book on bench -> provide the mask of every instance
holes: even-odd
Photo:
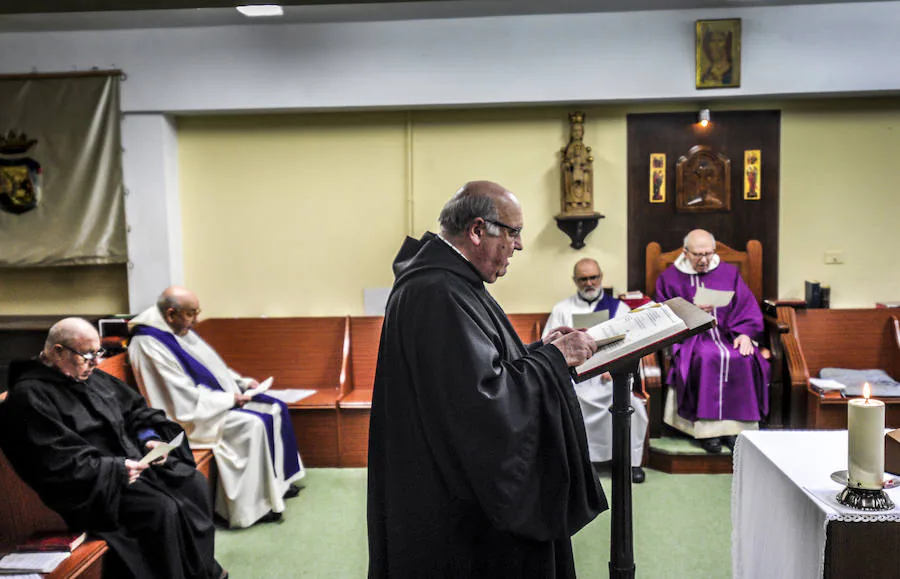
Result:
[[[712,327],[715,321],[712,316],[681,298],[674,298],[663,303],[646,306],[591,327],[586,332],[599,342],[610,341],[598,349],[593,356],[581,365],[571,370],[575,382],[581,382],[604,372],[615,364],[633,356],[641,356],[678,341],[679,337],[686,338],[705,327]]]
[[[28,538],[25,542],[17,546],[15,550],[19,552],[44,552],[55,551],[72,552],[86,540],[86,532],[69,532],[61,531],[59,532],[45,532],[37,533]]]

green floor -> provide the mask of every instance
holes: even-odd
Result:
[[[230,572],[232,579],[343,578],[364,578],[367,570],[367,550],[365,520],[366,469],[310,469],[305,480],[305,487],[297,498],[289,500],[284,522],[277,524],[263,524],[239,531],[221,530],[217,533],[217,558]],[[633,486],[634,551],[637,577],[709,579],[730,577],[730,475],[669,475],[648,469],[646,483]],[[607,511],[576,535],[573,544],[580,578],[608,577],[610,515]],[[610,480],[604,475],[601,482],[609,497]]]

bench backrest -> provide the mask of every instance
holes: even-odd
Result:
[[[353,390],[373,390],[375,373],[381,332],[383,324],[383,316],[367,316],[365,317],[351,317],[349,322],[350,326],[350,360],[353,384]]]
[[[797,339],[805,360],[810,377],[817,377],[821,368],[828,367],[855,369],[884,369],[896,379],[900,379],[900,362],[895,354],[897,346],[891,347],[891,340],[896,340],[896,309],[803,309],[794,311],[794,319],[791,330]]]
[[[261,380],[271,375],[276,379],[273,388],[338,389],[341,370],[346,318],[342,317],[294,317],[290,318],[214,318],[201,321],[195,329],[217,352],[230,367],[243,375]]]

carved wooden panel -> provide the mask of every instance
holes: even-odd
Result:
[[[680,157],[676,165],[676,210],[680,212],[698,212],[731,211],[731,160],[723,154],[705,146],[698,145],[691,148],[686,156]]]

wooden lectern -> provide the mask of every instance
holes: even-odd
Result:
[[[682,298],[674,298],[664,302],[684,322],[688,329],[654,343],[638,349],[621,358],[591,371],[591,376],[609,371],[613,379],[613,405],[611,410],[613,418],[612,455],[611,543],[610,550],[609,577],[617,579],[631,579],[635,577],[635,566],[633,550],[630,435],[631,415],[634,411],[630,404],[630,393],[638,372],[638,366],[642,357],[688,338],[715,326],[715,318]]]

